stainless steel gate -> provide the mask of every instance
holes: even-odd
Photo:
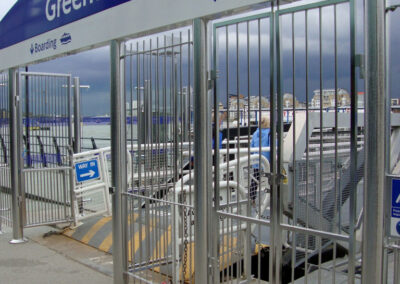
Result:
[[[17,106],[19,114],[19,121],[18,125],[20,155],[22,198],[25,219],[24,226],[26,227],[72,221],[73,214],[71,198],[73,182],[72,159],[72,121],[71,88],[71,76],[62,74],[52,74],[25,72],[20,72],[18,76],[19,99]]]
[[[220,218],[219,238],[213,235],[214,263],[217,268],[215,282],[257,278],[275,283],[302,282],[320,283],[325,280],[353,282],[360,277],[360,263],[356,260],[360,253],[360,222],[362,214],[361,206],[363,193],[362,182],[364,164],[363,145],[363,106],[357,104],[358,99],[355,57],[355,24],[354,3],[345,1],[328,1],[287,9],[281,7],[268,13],[214,24],[214,41],[215,71],[218,75],[213,110],[219,109],[219,115],[213,123],[223,126],[213,132],[216,138],[223,128],[223,142],[217,151],[216,157],[227,164],[216,168],[214,195],[216,213]],[[271,123],[263,137],[259,136],[262,122],[267,118]],[[260,166],[263,155],[269,160],[269,166]]]
[[[389,6],[392,3],[386,3],[386,16],[385,14],[387,52],[386,56],[387,72],[387,93],[388,95],[386,104],[387,108],[387,131],[392,135],[387,137],[385,145],[387,145],[386,156],[386,170],[387,174],[386,185],[386,219],[384,243],[383,283],[400,283],[400,242],[398,237],[393,236],[391,231],[392,223],[391,219],[392,213],[392,180],[400,178],[399,147],[400,143],[396,143],[400,133],[400,129],[395,126],[397,119],[393,114],[398,112],[398,108],[397,104],[392,104],[391,99],[396,100],[396,93],[393,87],[393,83],[398,80],[398,73],[393,71],[394,67],[397,63],[396,61],[397,57],[394,43],[397,39],[396,26],[392,24],[399,19],[400,13],[397,5]]]
[[[127,98],[128,149],[132,158],[122,205],[128,208],[122,211],[122,238],[125,250],[122,260],[129,264],[124,272],[140,282],[154,282],[168,279],[175,283],[181,281],[192,282],[200,266],[204,273],[204,263],[194,263],[194,250],[200,237],[205,253],[201,252],[208,273],[199,277],[205,283],[239,283],[243,281],[262,280],[278,283],[358,282],[361,278],[361,254],[363,215],[362,201],[364,196],[364,94],[358,88],[364,81],[362,46],[357,45],[357,27],[362,16],[354,1],[336,0],[289,7],[271,5],[262,15],[254,13],[213,22],[212,53],[213,65],[209,74],[208,90],[212,90],[212,103],[205,116],[203,109],[192,109],[191,84],[202,69],[192,69],[191,31],[173,31],[168,34],[149,36],[126,47],[120,53],[114,52],[124,64],[124,83]],[[212,150],[194,153],[192,117],[199,112],[206,118],[196,130],[211,138]],[[202,155],[209,169],[200,173],[207,194],[196,209],[194,200],[200,196],[194,191],[196,155]],[[399,262],[398,244],[392,242],[387,248],[389,259],[394,258],[394,266]],[[207,241],[195,222],[204,221],[196,215],[199,211],[207,218]],[[200,54],[192,60],[199,63]]]
[[[126,253],[129,266],[127,273],[137,281],[159,282],[171,280],[175,283],[182,281],[192,282],[195,270],[194,261],[193,202],[192,168],[193,162],[193,92],[191,87],[193,82],[192,43],[192,33],[190,28],[183,28],[178,30],[127,43],[124,56],[125,70],[127,133],[127,148],[132,162],[128,167],[128,181],[127,192],[122,196],[127,204],[127,212],[123,212],[123,218],[127,218],[126,239]]]
[[[11,178],[10,173],[10,151],[9,118],[9,110],[8,77],[8,73],[0,73],[0,150],[0,219],[0,232],[3,225],[12,226],[12,190],[10,182]]]

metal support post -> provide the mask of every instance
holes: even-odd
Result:
[[[282,116],[282,110],[281,83],[282,85],[281,74],[280,37],[279,16],[274,11],[271,15],[270,37],[271,51],[271,58],[275,58],[270,63],[270,70],[277,71],[276,86],[275,83],[274,72],[271,72],[270,76],[271,112],[270,118],[271,124],[271,141],[270,145],[271,149],[271,167],[270,169],[272,174],[271,195],[271,235],[272,233],[270,256],[270,283],[281,283],[282,263],[282,237],[281,220],[280,179],[274,178],[280,176],[280,173],[282,165],[282,148],[283,142],[282,138],[283,133]],[[279,4],[277,8],[279,9]]]
[[[386,136],[385,129],[385,43],[384,14],[385,2],[377,0],[367,0],[365,3],[365,57],[366,61],[365,68],[366,72],[365,85],[366,102],[365,117],[365,145],[366,151],[364,181],[364,219],[363,236],[362,259],[362,283],[381,283],[382,279],[384,211],[385,169],[385,138]]]
[[[208,185],[207,174],[208,169],[207,158],[211,138],[207,136],[209,135],[207,124],[209,111],[208,110],[209,104],[207,90],[207,50],[206,23],[204,19],[195,19],[193,24],[194,46],[194,116],[194,188],[195,196],[194,200],[195,220],[195,265],[196,269],[195,278],[195,283],[208,283],[208,243],[207,239],[208,235],[207,212],[208,212],[207,197],[207,183]]]
[[[113,218],[112,222],[113,252],[113,260],[114,284],[128,284],[128,278],[126,273],[127,269],[126,246],[126,234],[124,233],[126,228],[126,207],[123,201],[122,194],[126,191],[127,185],[126,148],[126,121],[125,96],[123,80],[124,78],[124,65],[121,61],[124,45],[117,41],[113,40],[110,47],[111,59],[111,143],[112,165],[112,185],[115,190],[112,196],[112,214]]]
[[[350,35],[351,41],[350,45],[351,65],[351,106],[350,123],[351,127],[350,140],[350,171],[352,179],[351,183],[352,187],[349,198],[349,216],[350,220],[349,225],[349,243],[348,256],[349,260],[348,267],[348,283],[355,283],[356,241],[355,237],[357,213],[356,209],[357,207],[357,181],[358,155],[357,151],[358,143],[358,103],[356,69],[356,14],[356,5],[355,0],[350,0],[350,16],[351,20],[350,25]]]
[[[74,135],[75,141],[74,148],[74,152],[77,153],[81,152],[81,122],[80,101],[80,82],[79,77],[75,77],[74,80]]]
[[[70,145],[69,150],[69,164],[70,168],[69,173],[69,192],[71,203],[71,215],[73,222],[73,226],[77,226],[77,218],[75,208],[75,202],[73,202],[75,198],[74,186],[75,182],[74,177],[73,151],[72,146],[73,142],[72,133],[72,123],[73,125],[72,118],[72,95],[71,97],[72,92],[71,88],[72,80],[71,76],[68,76],[68,78],[67,91],[66,89],[68,100],[68,114],[69,118],[68,127],[68,144]]]
[[[23,236],[23,222],[22,209],[21,186],[22,180],[21,176],[22,170],[21,157],[21,146],[22,136],[20,132],[20,127],[18,126],[19,118],[19,99],[17,87],[17,70],[13,68],[9,70],[9,95],[10,129],[10,152],[11,176],[12,198],[12,208],[13,230],[13,238],[9,243],[15,244],[22,243],[26,241]]]
[[[25,125],[26,141],[26,151],[27,167],[31,167],[32,165],[31,153],[30,140],[30,129],[29,131],[30,125],[30,108],[29,81],[29,76],[26,76],[25,81],[25,116],[26,121]],[[25,72],[28,73],[28,66],[25,67]]]

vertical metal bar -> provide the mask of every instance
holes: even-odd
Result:
[[[334,20],[334,64],[335,84],[334,82],[335,90],[335,128],[334,132],[335,138],[334,161],[334,194],[335,198],[334,207],[334,224],[338,224],[337,214],[338,208],[337,199],[339,186],[338,188],[338,91],[337,93],[338,87],[338,55],[337,48],[338,50],[337,39],[337,4],[334,7],[334,16],[333,14]],[[336,265],[336,260],[337,242],[333,240],[333,267],[337,266]],[[332,268],[332,283],[336,283],[336,270]],[[336,228],[333,228],[334,233]],[[338,226],[338,232],[340,231]]]
[[[126,218],[123,217],[123,213],[126,213],[122,195],[126,190],[127,186],[126,149],[126,129],[125,124],[126,120],[125,99],[124,85],[120,83],[125,79],[123,65],[121,62],[121,56],[123,43],[113,40],[110,47],[111,63],[111,134],[112,170],[112,185],[115,190],[112,196],[112,211],[113,219],[112,223],[113,233],[113,260],[114,282],[116,284],[128,283],[128,278],[126,273],[127,269],[126,250],[126,238],[124,231],[126,228]]]
[[[362,283],[380,283],[382,279],[382,267],[384,206],[385,174],[385,73],[384,24],[385,2],[376,0],[367,0],[364,7],[365,25],[364,33],[365,53],[365,93],[366,97],[365,102],[365,149],[364,196],[364,217],[362,259],[363,266],[362,277]]]
[[[296,166],[296,139],[295,141],[296,133],[296,114],[295,116],[296,108],[296,68],[295,61],[296,63],[295,50],[295,15],[293,12],[291,15],[291,35],[292,43],[291,41],[292,53],[292,88],[293,92],[292,108],[293,113],[292,118],[293,135],[292,146],[293,150],[292,161],[292,176],[296,177],[297,170],[295,164]],[[294,283],[295,271],[296,251],[296,247],[297,235],[294,231],[292,234],[293,238],[292,262],[291,277],[291,282]],[[293,201],[293,225],[297,227],[297,212],[295,196],[296,190],[296,186],[293,180],[291,186]],[[289,109],[287,109],[288,116],[289,118]]]
[[[270,147],[270,152],[271,158],[270,169],[271,177],[273,177],[276,168],[275,164],[276,158],[276,138],[275,115],[275,111],[274,111],[276,102],[275,101],[275,79],[274,75],[275,65],[274,63],[275,59],[275,20],[274,1],[271,4],[270,31],[270,79],[270,129],[271,136]],[[271,209],[275,207],[273,196],[275,192],[275,185],[272,178],[271,179],[270,183],[271,191],[271,208],[270,213],[271,223],[271,246],[269,258],[269,278],[271,283],[277,283],[274,268],[275,270],[274,246],[275,244],[274,239],[275,224],[274,213]]]
[[[348,279],[348,283],[354,283],[355,279],[355,264],[356,258],[355,228],[356,212],[357,208],[356,204],[357,196],[357,153],[358,121],[357,90],[355,71],[356,28],[356,15],[355,0],[350,0],[350,37],[351,73],[351,101],[350,137],[350,174],[352,178],[351,185],[352,183],[352,188],[349,199],[350,203],[349,222],[349,250]]]
[[[29,82],[28,77],[30,76],[26,76],[25,85],[25,109],[26,123],[25,127],[26,131],[26,151],[27,163],[27,167],[31,167],[30,147],[30,141],[29,128],[30,124],[29,105]],[[25,67],[25,72],[28,72],[28,66]]]
[[[320,136],[319,147],[319,177],[318,196],[319,194],[318,203],[318,207],[320,211],[319,218],[319,229],[323,230],[322,229],[322,198],[323,176],[323,162],[324,164],[323,155],[323,106],[324,102],[323,97],[323,56],[322,21],[322,9],[323,8],[319,7],[318,12],[319,46],[319,79],[320,101],[320,111],[319,118],[320,118],[319,125]],[[318,242],[318,283],[322,282],[321,268],[322,254],[322,238],[316,237],[316,242]]]
[[[262,107],[261,103],[262,93],[262,80],[261,69],[262,71],[261,64],[262,60],[261,59],[261,19],[257,19],[257,39],[258,55],[257,53],[258,61],[257,67],[258,71],[258,115],[256,110],[255,118],[258,124],[258,127],[262,127],[260,125],[262,114]],[[257,283],[260,284],[261,274],[261,226],[257,226],[257,241],[256,245],[259,245],[259,250],[257,256]],[[261,212],[261,199],[260,197],[257,206],[259,212]],[[261,155],[259,155],[259,159],[258,164],[261,165]],[[260,213],[258,218],[262,218]],[[260,148],[262,143],[259,143]]]
[[[79,77],[75,77],[74,80],[74,131],[74,135],[75,141],[74,148],[74,152],[77,153],[81,152],[81,121],[80,100],[80,82]]]
[[[195,173],[194,178],[194,186],[195,198],[194,202],[195,218],[195,262],[196,268],[195,279],[195,283],[208,283],[208,244],[207,239],[208,235],[207,214],[207,173],[208,169],[207,160],[207,154],[210,150],[208,133],[207,129],[208,113],[207,74],[206,75],[207,57],[206,35],[207,31],[205,19],[195,19],[193,23],[194,49],[194,107],[195,111],[194,116],[194,131],[195,135],[194,152],[194,169]]]
[[[213,122],[215,127],[213,131],[214,143],[214,154],[213,158],[214,169],[214,205],[212,209],[211,215],[214,220],[218,220],[217,214],[217,210],[219,210],[220,204],[219,200],[220,192],[219,182],[220,178],[220,150],[219,146],[221,142],[219,138],[220,128],[219,119],[219,108],[218,101],[217,84],[216,75],[218,63],[218,58],[217,51],[219,42],[217,38],[217,31],[215,27],[213,29],[213,50],[212,54],[213,60],[213,67],[212,80],[214,80],[213,100],[214,120]],[[217,236],[217,237],[213,239],[211,246],[213,266],[214,267],[213,278],[214,276],[213,283],[220,283],[219,275],[219,271],[220,267],[218,253],[219,255],[219,234],[213,234]],[[219,232],[219,222],[212,222],[212,230],[215,232]]]
[[[23,235],[23,222],[21,196],[21,186],[22,180],[21,176],[22,172],[21,158],[21,149],[22,137],[18,123],[20,122],[19,113],[19,99],[18,88],[19,80],[17,80],[17,69],[9,69],[9,101],[10,123],[10,141],[11,139],[10,148],[11,177],[12,199],[12,207],[13,229],[13,238],[9,243],[16,244],[25,242]]]
[[[247,137],[248,141],[251,141],[250,136],[250,120],[251,116],[250,109],[251,111],[250,96],[251,91],[250,86],[250,27],[250,23],[248,20],[246,23],[246,44],[247,82],[247,94],[248,106],[247,120],[248,132]],[[246,231],[242,233],[245,237],[244,244],[244,275],[249,282],[251,279],[251,257],[252,253],[251,250],[251,225],[249,221],[246,225]],[[250,169],[247,174],[247,178],[248,182],[247,187],[249,188],[248,193],[248,200],[246,208],[247,209],[245,214],[250,217],[252,208],[250,202],[251,197],[250,194]],[[261,182],[255,194],[258,192],[259,199],[261,199]],[[247,150],[247,154],[249,158],[250,158],[250,145]],[[250,167],[250,159],[248,161],[248,169],[252,168]],[[240,157],[239,153],[237,157]],[[259,180],[261,181],[261,177]],[[261,145],[261,143],[258,144]]]
[[[70,208],[72,218],[76,224],[75,208],[75,204],[74,200],[75,196],[74,187],[73,163],[72,134],[72,104],[72,98],[71,94],[72,86],[72,80],[71,76],[67,76],[67,85],[68,87],[66,91],[67,103],[67,108],[68,128],[68,141],[67,139],[68,147],[68,159],[70,168],[69,173],[69,195],[71,207]],[[75,88],[79,90],[79,80],[75,82]],[[79,105],[79,99],[78,102]]]
[[[272,69],[272,75],[276,69],[276,90],[273,86],[274,92],[271,93],[271,128],[272,132],[270,146],[271,144],[271,159],[272,163],[271,167],[273,175],[272,188],[271,218],[273,237],[272,256],[273,258],[272,283],[281,283],[282,263],[282,230],[280,224],[281,218],[280,177],[280,172],[282,165],[283,128],[282,113],[282,86],[281,61],[280,38],[280,27],[279,4],[279,0],[277,6],[277,11],[273,17],[274,25],[274,31],[273,48],[275,48],[273,59],[276,63],[276,68]]]
[[[308,46],[309,46],[308,42],[309,38],[308,33],[308,9],[305,12],[305,70],[305,76],[306,80],[305,84],[306,100],[306,167],[305,171],[306,177],[306,182],[305,186],[306,190],[306,205],[307,203],[306,212],[306,223],[305,227],[309,227],[309,199],[308,201],[309,192],[309,137],[310,130],[309,123],[309,65]],[[308,256],[309,236],[310,235],[306,234],[305,239],[305,250],[306,248],[304,268],[305,272],[305,284],[309,283],[308,282]]]

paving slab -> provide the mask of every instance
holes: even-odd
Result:
[[[24,230],[28,241],[21,244],[10,244],[9,242],[12,237],[11,231],[7,228],[0,236],[0,283],[25,284],[51,284],[55,283],[60,284],[81,283],[92,284],[108,284],[113,282],[112,276],[112,257],[109,255],[76,242],[58,234],[57,229],[48,226],[37,228]]]

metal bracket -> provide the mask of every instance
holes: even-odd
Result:
[[[17,198],[18,205],[19,207],[22,206],[23,200],[23,198],[20,194]]]
[[[266,177],[268,177],[269,184],[272,186],[274,184],[278,184],[286,178],[286,176],[284,174],[280,173],[275,174],[271,173],[263,173],[262,175]]]
[[[116,188],[114,187],[109,187],[109,194],[115,194],[116,190]]]
[[[359,67],[360,69],[360,79],[364,79],[365,69],[365,62],[364,55],[362,54],[356,54],[355,57],[355,67]]]
[[[209,70],[209,79],[207,83],[207,87],[209,91],[210,90],[214,88],[215,86],[215,82],[217,78],[216,72],[215,70],[211,70],[210,72]]]

